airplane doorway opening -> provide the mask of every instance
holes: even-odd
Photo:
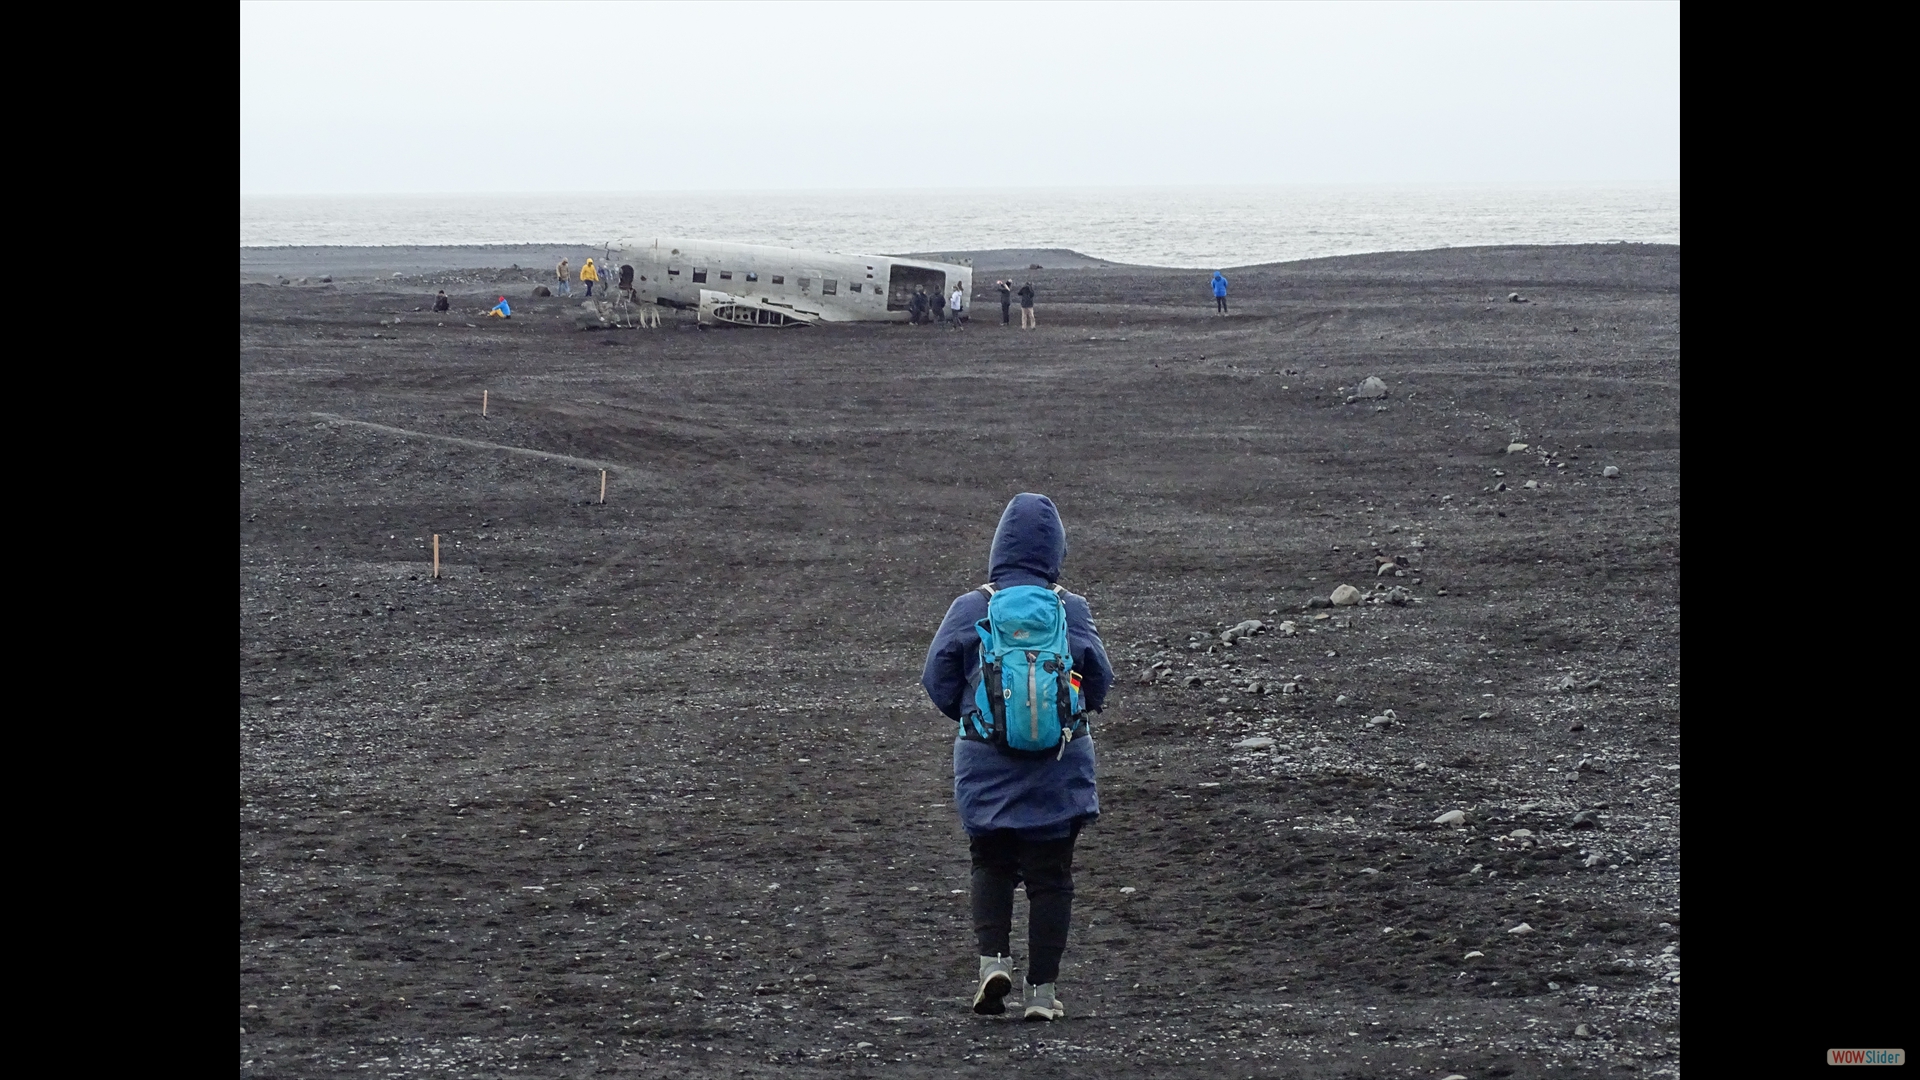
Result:
[[[938,299],[944,295],[946,286],[946,272],[907,265],[894,264],[889,271],[887,311],[907,311],[916,286],[924,286],[929,296]]]

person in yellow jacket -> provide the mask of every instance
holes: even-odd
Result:
[[[591,297],[594,283],[598,281],[598,274],[593,260],[588,257],[580,271],[580,279],[586,286],[586,296]]]

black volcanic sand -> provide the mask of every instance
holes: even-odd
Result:
[[[577,331],[568,301],[528,301],[517,275],[456,271],[372,284],[241,288],[240,1073],[247,1076],[1000,1076],[1016,1071],[1092,1077],[1679,1075],[1679,250],[1622,245],[1390,253],[1239,270],[1230,318],[1214,316],[1205,272],[1110,268],[1038,272],[1040,330],[1002,330],[984,298],[965,332],[892,325],[700,333],[680,314],[658,331]],[[1104,816],[1082,839],[1061,1025],[973,1017],[965,844],[951,805],[950,729],[916,686],[926,643],[951,598],[980,580],[996,514],[1021,489],[1051,494],[1070,529],[1066,582],[1089,595],[1120,677],[1097,728]],[[1303,611],[1338,584],[1407,586],[1412,604]],[[1225,649],[1217,632],[1250,617],[1299,624]],[[1344,404],[1344,388],[1374,374],[1392,388],[1385,403]],[[521,315],[506,324],[471,314],[510,284]],[[462,310],[438,320],[418,308],[449,282]],[[1409,558],[1408,576],[1375,578],[1375,551]],[[430,579],[432,534],[442,536],[443,580]],[[1460,808],[1467,828],[1431,824]]]

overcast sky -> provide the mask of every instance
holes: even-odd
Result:
[[[242,3],[240,14],[240,193],[502,192],[1305,183],[1677,183],[1679,176],[1679,9],[1677,3],[1293,4],[966,3],[712,4]]]

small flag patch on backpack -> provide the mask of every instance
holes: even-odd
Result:
[[[1082,686],[1082,679],[1079,672],[1074,671],[1069,673],[1071,686],[1074,691],[1080,691]]]

